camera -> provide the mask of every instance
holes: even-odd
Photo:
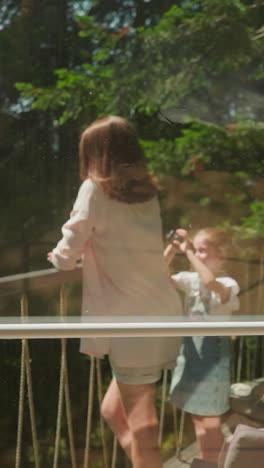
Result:
[[[170,230],[166,235],[166,240],[170,242],[172,242],[174,240],[178,240],[179,242],[183,242],[184,240],[182,236],[178,235],[175,231],[176,230]]]

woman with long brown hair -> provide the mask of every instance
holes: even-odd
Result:
[[[74,269],[78,259],[83,258],[83,291],[82,314],[92,316],[140,316],[174,316],[181,313],[181,305],[177,294],[170,285],[163,255],[161,224],[156,185],[147,170],[144,156],[135,131],[128,121],[120,117],[112,116],[93,122],[81,135],[80,146],[80,174],[83,181],[69,219],[62,228],[63,237],[52,252],[48,254],[48,259],[59,269]],[[155,393],[155,382],[160,378],[162,369],[173,366],[179,343],[177,338],[152,338],[148,337],[133,338],[81,339],[81,352],[99,357],[108,355],[113,373],[113,379],[106,393],[101,410],[135,468],[158,468],[162,467],[158,444],[157,420],[154,401]]]

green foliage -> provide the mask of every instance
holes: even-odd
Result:
[[[61,29],[57,30],[52,13],[58,11],[59,5],[48,0],[47,6],[49,14],[52,18],[51,24],[47,24],[47,12],[41,11],[29,31],[23,30],[18,17],[16,26],[5,30],[5,44],[14,49],[15,35],[9,33],[19,32],[25,43],[36,44],[33,54],[37,67],[31,57],[31,50],[28,45],[23,52],[28,73],[18,74],[16,89],[20,92],[20,102],[25,109],[21,113],[22,118],[35,115],[40,128],[43,115],[49,126],[47,133],[55,132],[57,138],[61,130],[54,127],[59,123],[63,129],[70,123],[75,130],[97,117],[108,114],[120,114],[135,121],[150,167],[159,178],[170,173],[186,178],[199,177],[199,172],[205,170],[223,171],[238,173],[242,169],[246,174],[245,180],[237,178],[238,190],[236,194],[226,192],[224,202],[235,206],[255,201],[248,193],[247,182],[252,176],[263,176],[263,124],[255,122],[261,119],[263,106],[263,25],[264,5],[243,0],[208,0],[180,2],[165,1],[161,4],[155,0],[145,3],[140,10],[138,2],[120,2],[116,0],[109,2],[93,2],[90,9],[78,8],[84,14],[73,15],[73,2],[65,2],[61,23]],[[161,113],[168,122],[169,131],[164,131],[164,135],[156,132],[154,122]],[[211,199],[206,192],[193,201],[203,210],[212,205]],[[47,66],[47,70],[41,70],[42,56],[38,62],[39,43],[49,50],[44,62]],[[44,34],[44,22],[52,33],[48,40]],[[183,126],[181,134],[178,123]],[[77,147],[77,140],[71,139]]]
[[[222,222],[222,227],[230,231],[233,236],[234,240],[261,239],[264,235],[264,201],[260,200],[253,201],[249,204],[247,216],[242,217],[239,224],[231,224],[227,219],[223,224]],[[248,254],[256,253],[254,248],[250,247],[246,247],[242,253],[246,256]]]
[[[84,101],[90,108],[100,105],[100,97],[102,100],[102,108],[104,103],[103,93],[104,87],[108,85],[110,82],[112,72],[111,68],[106,66],[102,69],[94,65],[84,64],[78,72],[72,70],[60,69],[54,70],[57,77],[57,84],[55,88],[35,88],[33,85],[25,83],[17,83],[16,86],[19,91],[23,93],[24,98],[32,100],[32,109],[37,109],[42,111],[55,110],[59,111],[59,123],[62,124],[71,119],[76,119],[82,111]]]
[[[150,116],[161,107],[176,106],[195,93],[205,93],[202,98],[218,106],[223,102],[222,89],[219,96],[219,84],[215,81],[242,71],[241,67],[249,66],[246,74],[252,77],[259,67],[255,65],[262,54],[261,42],[253,35],[254,27],[250,20],[250,7],[236,0],[215,1],[204,0],[197,4],[193,2],[184,2],[182,6],[174,5],[162,16],[159,23],[151,27],[142,26],[136,29],[128,26],[114,33],[111,28],[97,23],[96,18],[89,16],[76,16],[75,19],[82,42],[81,54],[84,58],[84,62],[65,69],[63,78],[56,72],[57,80],[51,88],[45,89],[32,86],[31,90],[19,84],[18,89],[34,100],[33,108],[44,110],[57,107],[63,116],[60,120],[62,124],[68,119],[77,118],[82,111],[86,114],[87,110],[95,105],[98,114],[105,112],[111,113],[116,112],[128,115],[136,111]],[[87,90],[95,93],[96,103],[90,99]],[[244,81],[246,76],[243,68]]]
[[[242,219],[241,228],[246,234],[248,238],[255,237],[264,237],[264,201],[255,201],[250,204],[249,208],[250,210],[250,214]]]
[[[255,125],[247,124],[236,125],[226,129],[221,127],[204,123],[194,123],[190,128],[183,130],[182,136],[173,140],[167,140],[163,139],[152,141],[141,141],[149,162],[150,167],[157,175],[161,174],[165,175],[172,174],[186,176],[201,170],[222,170],[237,173],[237,177],[241,179],[241,167],[247,172],[242,174],[242,179],[248,179],[248,174],[257,175],[264,175],[264,163],[263,159],[264,147],[264,124]]]

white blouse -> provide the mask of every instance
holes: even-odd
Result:
[[[105,195],[99,185],[89,178],[82,183],[69,220],[62,227],[63,236],[53,251],[52,262],[56,268],[64,270],[75,269],[76,261],[82,258],[83,266],[83,287],[82,314],[92,316],[114,316],[139,317],[149,316],[168,317],[182,314],[181,304],[179,296],[170,283],[167,270],[163,258],[163,250],[159,204],[156,197],[147,202],[130,204],[111,199]],[[120,366],[161,366],[166,367],[174,364],[179,344],[179,338],[100,338],[87,338],[81,340],[81,352],[101,357],[105,354],[110,354],[113,361]]]

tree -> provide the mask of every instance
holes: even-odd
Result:
[[[39,163],[39,178],[32,184],[25,178],[32,191],[40,189],[39,179],[43,180],[43,188],[49,182],[48,196],[43,195],[43,200],[48,206],[43,225],[43,233],[51,212],[55,218],[61,200],[53,201],[59,179],[64,192],[60,199],[70,200],[73,192],[70,188],[72,159],[76,152],[79,129],[100,115],[120,114],[133,120],[139,131],[151,166],[158,176],[174,173],[186,177],[194,176],[198,167],[236,172],[241,168],[251,175],[262,175],[262,126],[252,124],[262,119],[264,72],[262,64],[264,38],[263,31],[264,7],[262,3],[243,0],[214,0],[163,2],[152,0],[148,2],[129,0],[122,2],[115,0],[105,3],[96,1],[92,3],[56,0],[37,5],[31,1],[32,14],[27,17],[27,29],[22,26],[24,19],[19,16],[20,3],[10,0],[5,25],[0,32],[3,46],[0,50],[5,66],[1,72],[3,108],[2,119],[6,128],[15,138],[9,137],[6,131],[1,143],[5,161],[21,158],[20,171],[23,171],[22,153],[26,168],[34,168],[34,154],[39,154],[44,161]],[[34,222],[27,227],[26,238],[35,230]],[[33,207],[28,203],[27,221]],[[51,180],[44,178],[44,174],[52,174]],[[75,167],[76,178],[72,186],[77,186],[77,172]],[[19,94],[12,84],[16,81]],[[60,172],[60,163],[66,168]],[[7,182],[3,176],[3,188]],[[56,166],[54,157],[60,162]]]
[[[77,118],[79,114],[94,105],[93,99],[89,98],[89,92],[95,93],[97,100],[97,112],[113,112],[117,110],[126,115],[131,115],[134,111],[151,115],[161,108],[168,113],[171,120],[200,119],[219,124],[224,124],[238,119],[257,120],[261,114],[263,96],[263,81],[260,64],[263,51],[263,40],[259,19],[264,17],[263,4],[249,5],[244,2],[236,0],[212,1],[204,0],[200,2],[181,2],[182,6],[174,5],[162,16],[158,24],[148,27],[128,27],[112,34],[112,29],[108,24],[100,25],[94,17],[79,17],[80,36],[85,40],[88,52],[86,62],[80,63],[78,67],[67,68],[57,72],[58,79],[56,87],[49,89],[39,89],[35,96],[35,107],[45,109],[50,105],[65,108],[61,121],[71,118]],[[32,88],[19,85],[20,89],[25,91],[28,96],[32,96]],[[253,102],[252,97],[262,97]],[[124,2],[129,6],[132,2]],[[83,102],[80,97],[86,97]]]

